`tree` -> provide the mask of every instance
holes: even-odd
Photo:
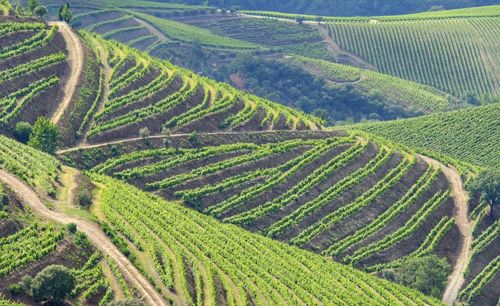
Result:
[[[59,132],[58,127],[50,122],[50,120],[43,116],[39,117],[34,126],[33,131],[31,134],[28,145],[32,147],[48,153],[50,154],[54,154],[57,148],[59,137]]]
[[[64,5],[60,5],[58,12],[58,19],[59,21],[63,21],[63,18],[62,13],[64,9]]]
[[[42,17],[48,13],[47,7],[39,5],[41,6],[36,7],[33,12],[33,13],[41,18]]]
[[[55,303],[59,303],[63,302],[66,296],[74,289],[76,282],[74,275],[70,271],[69,269],[61,265],[51,265],[42,270],[33,280],[31,286],[31,291],[33,298],[37,301],[42,301]]]
[[[467,185],[467,191],[472,194],[481,194],[482,199],[488,202],[490,205],[495,206],[500,204],[500,170],[487,169],[479,173],[479,175],[474,180]]]
[[[301,16],[300,16],[296,18],[296,22],[299,24],[303,24],[305,20],[305,18]]]
[[[26,144],[29,140],[30,136],[32,133],[33,128],[31,124],[27,122],[18,122],[15,127],[14,135],[17,140],[21,142]]]
[[[419,290],[428,295],[439,297],[446,284],[447,277],[451,271],[451,267],[445,259],[441,259],[434,255],[411,259],[404,262],[403,266],[395,270],[385,270],[381,272],[383,276],[388,279],[412,288]]]
[[[151,134],[150,130],[146,127],[139,129],[139,134],[141,138],[146,139],[151,135]]]
[[[70,22],[73,16],[72,11],[68,2],[62,7],[62,10],[60,7],[59,15],[59,19],[68,23]]]
[[[77,225],[74,223],[69,223],[67,226],[68,231],[72,234],[75,234],[77,231]]]

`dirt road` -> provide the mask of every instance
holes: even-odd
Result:
[[[70,68],[70,74],[64,85],[64,96],[52,118],[53,124],[58,124],[67,108],[70,104],[75,93],[75,90],[79,82],[83,70],[84,56],[83,48],[79,38],[68,24],[64,22],[50,22],[49,25],[53,26],[57,25],[65,41],[68,52],[68,57]]]
[[[452,274],[448,278],[448,280],[443,297],[443,301],[448,305],[453,305],[457,298],[460,290],[464,282],[464,272],[467,266],[471,251],[472,238],[472,223],[468,216],[468,196],[465,190],[460,176],[456,169],[445,166],[435,160],[424,156],[420,156],[430,164],[437,166],[441,166],[444,173],[452,188],[452,197],[455,203],[456,209],[456,216],[455,214],[456,223],[463,238],[460,253],[454,266]]]
[[[12,189],[23,203],[27,204],[31,209],[33,213],[46,220],[52,221],[64,224],[75,223],[80,231],[85,233],[97,248],[104,254],[109,256],[115,261],[126,280],[139,290],[143,296],[144,301],[151,305],[167,305],[160,294],[156,290],[148,281],[132,264],[116,247],[95,223],[67,216],[62,213],[49,210],[42,202],[36,193],[21,180],[13,175],[0,169],[0,180]]]

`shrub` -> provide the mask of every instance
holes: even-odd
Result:
[[[50,120],[43,116],[37,119],[35,124],[28,143],[32,147],[51,154],[54,154],[57,148],[59,137],[59,131],[58,127],[50,122]]]
[[[70,223],[67,225],[67,229],[71,234],[75,234],[77,230],[77,225],[74,223]]]
[[[25,144],[29,141],[30,135],[32,134],[33,128],[31,124],[27,122],[18,122],[16,125],[14,133],[16,139],[21,142]]]
[[[90,246],[90,244],[89,242],[86,234],[82,232],[77,232],[75,242],[75,244],[83,248]]]
[[[76,282],[74,275],[70,271],[69,269],[61,265],[52,265],[47,267],[43,270],[34,278],[31,286],[31,290],[33,297],[36,301],[45,301],[55,303],[59,303],[63,302],[66,296],[74,289]]]
[[[13,284],[8,287],[8,289],[9,293],[13,295],[18,295],[22,293],[23,293],[23,288],[18,284]]]
[[[135,299],[129,299],[131,300],[126,300],[114,301],[108,304],[108,306],[145,306],[145,305],[141,300]]]
[[[92,197],[89,191],[84,189],[82,189],[78,194],[78,205],[84,208],[88,208],[92,203]]]

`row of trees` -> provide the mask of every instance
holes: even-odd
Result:
[[[27,6],[25,7],[20,3],[16,4],[15,11],[16,16],[37,16],[41,18],[46,15],[48,11],[47,7],[41,4],[39,0],[27,0]],[[58,19],[61,21],[70,22],[73,16],[71,8],[69,3],[60,6],[58,13]]]

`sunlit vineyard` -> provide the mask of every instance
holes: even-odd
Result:
[[[485,167],[500,167],[500,161],[498,157],[498,136],[500,132],[500,128],[498,119],[500,115],[500,104],[491,105],[445,113],[441,113],[422,117],[386,122],[362,124],[353,126],[358,129],[362,129],[412,147],[432,151],[446,155],[474,164]]]
[[[421,303],[434,304],[438,302],[409,290],[335,263],[316,255],[280,244],[269,239],[248,233],[231,225],[222,225],[213,220],[174,203],[168,203],[120,182],[103,176],[93,175],[94,179],[102,184],[102,199],[101,208],[107,221],[145,254],[148,266],[154,265],[147,273],[155,281],[158,288],[164,288],[164,293],[175,291],[179,304],[202,304],[206,302],[212,304],[279,304],[292,302],[297,304],[338,303],[357,303],[364,304],[368,301],[395,304]]]
[[[458,97],[462,97],[469,93],[479,96],[487,95],[492,96],[500,96],[500,58],[496,41],[500,38],[500,17],[484,17],[480,18],[431,19],[425,20],[357,22],[347,21],[339,21],[328,23],[328,30],[331,36],[343,49],[353,53],[374,65],[378,71],[421,83],[433,86]]]
[[[12,126],[21,118],[34,121],[36,115],[47,115],[56,107],[55,103],[38,103],[43,99],[54,99],[59,90],[58,86],[63,75],[66,62],[66,58],[64,46],[61,42],[61,37],[57,35],[57,27],[48,27],[44,23],[22,22],[7,22],[0,23],[0,126],[4,129]]]
[[[407,256],[417,257],[437,253],[455,234],[449,231],[453,225],[448,222],[445,229],[442,223],[450,220],[453,203],[448,196],[448,183],[439,169],[431,167],[411,153],[379,140],[370,141],[366,136],[349,135],[342,131],[324,132],[297,132],[293,134],[279,133],[220,135],[175,136],[147,141],[141,140],[116,145],[69,151],[61,157],[68,163],[121,179],[170,200],[181,199],[186,205],[225,222],[328,256],[332,256],[342,262],[371,269],[396,262]]]

